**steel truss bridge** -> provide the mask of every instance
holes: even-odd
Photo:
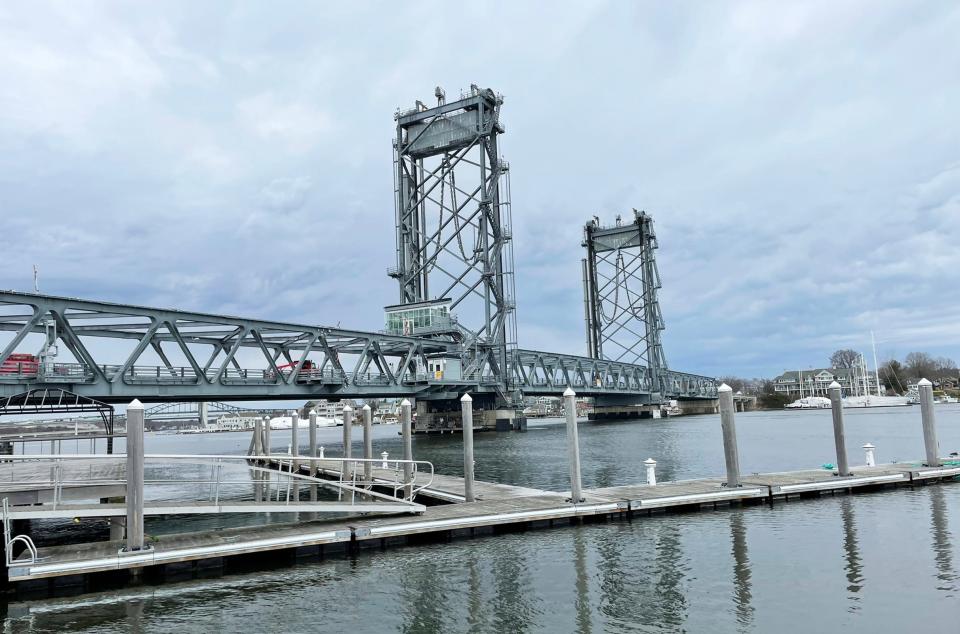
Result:
[[[606,229],[588,224],[585,238],[584,283],[589,357],[521,349],[517,347],[509,170],[499,151],[501,95],[473,86],[449,104],[441,87],[436,89],[437,106],[398,111],[394,155],[396,265],[387,272],[398,282],[400,304],[386,307],[388,331],[370,332],[13,292],[0,292],[0,398],[50,386],[107,403],[127,402],[136,397],[144,402],[393,397],[452,403],[465,392],[488,396],[497,407],[520,409],[523,395],[559,395],[566,387],[609,404],[654,404],[666,399],[716,398],[714,379],[668,369],[658,336],[663,327],[656,295],[660,282],[653,255],[656,244],[649,216],[637,213],[633,224]]]
[[[532,395],[555,395],[570,385],[583,396],[622,395],[659,399],[652,378],[644,366],[579,356],[518,349],[511,350],[507,385],[496,375],[466,374],[458,379],[437,379],[434,375],[417,372],[432,354],[460,354],[458,343],[431,338],[386,334],[91,301],[54,296],[0,291],[0,332],[13,333],[0,355],[0,397],[9,397],[37,387],[59,388],[107,403],[124,403],[136,398],[147,402],[387,397],[446,398],[469,391],[494,394],[509,389]],[[677,372],[667,373],[665,398],[708,397],[713,393],[713,379]],[[10,355],[31,339],[47,350],[61,345],[72,359],[66,362],[41,354],[39,362],[11,361]],[[146,363],[147,352],[160,362]]]

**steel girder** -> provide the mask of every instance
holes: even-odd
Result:
[[[419,101],[416,108],[396,114],[397,130],[394,148],[396,203],[397,265],[389,274],[398,280],[401,305],[439,299],[449,300],[451,310],[458,311],[464,351],[464,371],[468,374],[494,374],[506,385],[510,380],[508,351],[516,347],[516,334],[511,221],[507,164],[498,155],[498,135],[504,131],[498,119],[502,98],[489,89],[473,87],[456,102],[445,103],[445,94],[438,89],[438,106],[429,109]]]
[[[641,396],[651,395],[652,381],[647,369],[643,366],[577,356],[519,349],[513,352],[513,368],[516,384],[527,394],[555,394],[563,392],[568,385],[581,396],[614,393]]]
[[[143,400],[210,400],[324,396],[342,391],[343,386],[366,387],[371,394],[408,394],[418,360],[425,361],[427,354],[447,351],[456,345],[443,341],[316,326],[126,305],[26,293],[0,292],[0,330],[14,333],[0,352],[0,385],[53,385],[113,402],[139,398]],[[9,356],[23,347],[31,335],[43,339],[39,363],[16,363]],[[72,355],[70,361],[56,360],[48,353],[58,343]],[[137,362],[150,349],[158,362],[148,367]],[[237,359],[240,352],[260,361],[244,368]],[[122,354],[98,344],[124,342],[128,342]]]
[[[151,401],[192,401],[376,397],[454,398],[465,391],[503,395],[506,381],[489,371],[468,373],[456,380],[439,380],[416,371],[417,360],[424,366],[429,353],[471,355],[457,344],[439,340],[109,303],[25,293],[0,292],[0,333],[8,333],[0,353],[0,397],[38,388],[57,388],[106,402]],[[644,366],[578,356],[514,349],[506,363],[512,389],[531,394],[560,394],[568,385],[582,395],[621,394],[646,398],[654,393],[651,374]],[[709,397],[714,384],[709,377],[667,372],[667,396]],[[42,345],[40,362],[13,363],[9,355],[28,346],[31,336]],[[69,361],[42,354],[54,344],[64,345],[72,357]],[[140,359],[151,349],[159,364],[146,366]],[[126,344],[124,351],[99,344]]]

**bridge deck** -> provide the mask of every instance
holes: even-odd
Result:
[[[630,485],[587,490],[583,503],[571,504],[564,493],[485,483],[477,483],[488,498],[474,503],[449,504],[427,507],[420,516],[371,516],[192,533],[188,535],[166,535],[150,552],[131,555],[118,554],[123,542],[103,542],[40,548],[40,561],[30,565],[20,565],[10,570],[10,579],[17,582],[69,576],[82,581],[87,573],[165,565],[173,563],[213,559],[222,563],[223,558],[276,550],[294,551],[298,554],[315,556],[346,548],[387,545],[416,541],[489,533],[511,527],[533,528],[590,517],[622,518],[630,514],[642,515],[663,510],[718,508],[732,503],[769,502],[805,494],[850,493],[886,486],[920,484],[927,480],[954,479],[960,474],[960,466],[925,468],[915,462],[855,468],[853,476],[842,478],[824,470],[747,475],[743,487],[727,490],[718,478],[645,485]],[[436,482],[450,495],[462,490],[462,479],[447,476]]]

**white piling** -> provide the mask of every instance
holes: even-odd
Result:
[[[127,406],[126,449],[126,516],[127,538],[126,551],[130,552],[142,550],[145,546],[144,541],[144,408],[139,400],[135,400]]]
[[[920,399],[922,424],[927,466],[933,467],[940,466],[938,441],[937,436],[932,383],[923,377],[918,383],[918,387]]]
[[[325,458],[325,450],[324,446],[320,446],[318,450],[318,458],[323,459]]]
[[[563,392],[566,421],[568,452],[571,486],[571,502],[578,503],[583,501],[582,491],[580,462],[575,392],[569,387]]]
[[[382,469],[387,469],[388,467],[388,459],[389,455],[387,451],[385,451],[380,454],[381,456],[382,461],[381,466]]]
[[[843,408],[840,383],[833,381],[828,388],[828,392],[831,403],[834,436],[837,461],[838,476],[849,476],[850,472],[848,462],[848,458],[845,445],[845,436],[844,427]]]
[[[727,479],[725,484],[730,488],[740,487],[740,476],[737,441],[736,436],[733,394],[732,388],[724,383],[717,389],[721,422]]]
[[[271,433],[270,420],[269,416],[263,416],[264,429],[263,443],[264,455],[271,455]]]
[[[299,463],[294,458],[299,455],[299,437],[299,413],[296,409],[291,412],[291,443],[290,447],[291,465],[291,471],[299,471]]]
[[[341,471],[343,482],[352,479],[352,468],[349,462],[351,459],[352,441],[351,436],[353,417],[353,409],[348,405],[344,406],[342,411],[343,429],[343,456],[344,460]]]
[[[372,436],[372,410],[369,404],[365,404],[362,409],[363,425],[363,456],[365,460],[364,465],[364,481],[367,483],[372,483],[372,473],[373,463],[371,461],[373,457]]]
[[[656,485],[656,462],[653,458],[649,458],[643,462],[646,468],[646,476],[647,484],[651,486]]]
[[[401,418],[403,446],[403,461],[413,461],[412,440],[412,418],[411,403],[405,398],[401,403]],[[412,499],[413,479],[413,471],[411,462],[404,462],[403,471],[405,498],[409,500]]]
[[[466,502],[474,502],[475,500],[473,488],[474,484],[474,457],[473,434],[473,414],[472,397],[468,394],[464,394],[461,399],[462,415],[462,428],[464,455],[464,484],[465,498]]]
[[[871,467],[876,465],[875,454],[875,447],[872,443],[868,443],[862,446],[865,452],[865,462],[866,466]]]
[[[263,434],[262,430],[263,424],[261,420],[257,419],[254,424],[254,455],[257,456],[263,455]]]
[[[309,454],[311,458],[318,458],[317,435],[317,414],[315,409],[311,409],[308,416],[309,424]],[[310,474],[316,476],[318,466],[316,460],[310,462]]]

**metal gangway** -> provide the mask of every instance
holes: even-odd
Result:
[[[255,513],[306,513],[316,517],[323,515],[423,513],[425,507],[415,501],[418,494],[434,482],[433,464],[423,460],[291,457],[273,453],[256,455],[144,454],[142,516]],[[102,518],[127,517],[129,510],[127,502],[95,502],[127,495],[126,454],[45,454],[6,456],[0,466],[0,493],[2,497],[7,567],[28,566],[36,564],[36,549],[30,535],[13,533],[14,520]],[[26,547],[29,557],[13,559],[14,546],[19,543]],[[365,480],[364,472],[373,471],[376,476]],[[376,470],[366,469],[367,463],[375,463]],[[324,477],[317,476],[323,464]]]

